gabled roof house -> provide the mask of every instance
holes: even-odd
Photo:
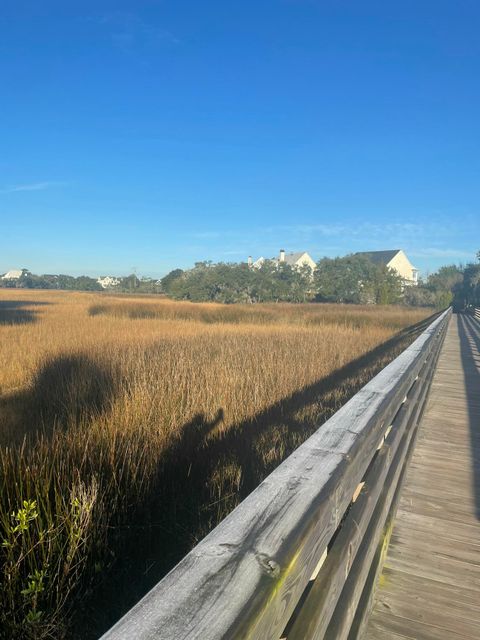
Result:
[[[23,271],[19,269],[14,269],[7,272],[3,275],[1,277],[2,280],[14,280],[19,279],[22,275]]]
[[[252,259],[249,255],[248,262],[249,266],[257,268],[261,267],[262,264],[266,262],[270,262],[276,265],[286,264],[294,268],[300,268],[307,265],[312,271],[316,268],[316,263],[307,252],[303,251],[297,252],[286,253],[284,249],[281,249],[277,258],[266,259],[261,257],[254,261]]]
[[[418,282],[418,270],[412,264],[406,255],[402,250],[399,249],[395,250],[360,252],[355,255],[366,257],[376,264],[388,267],[396,271],[406,285],[417,284]]]

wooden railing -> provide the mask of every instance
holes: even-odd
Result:
[[[387,544],[403,478],[444,335],[451,313],[450,309],[443,313],[402,353],[364,387],[290,456],[248,497],[105,635],[103,640],[258,639],[304,640],[310,638],[350,639],[361,637],[377,576]]]

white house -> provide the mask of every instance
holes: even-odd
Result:
[[[252,257],[250,255],[248,258],[248,264],[250,267],[259,268],[265,263],[265,258],[260,256],[257,260],[253,261]]]
[[[307,265],[312,271],[316,269],[316,263],[307,252],[300,252],[286,253],[284,249],[281,249],[277,258],[266,259],[261,257],[254,261],[250,255],[248,261],[249,266],[256,268],[261,267],[266,261],[271,262],[276,265],[286,264],[294,268],[300,268]]]
[[[388,267],[394,270],[402,278],[404,285],[414,285],[418,284],[418,270],[410,262],[403,250],[389,250],[385,251],[358,252],[357,255],[366,257],[376,264]]]
[[[97,283],[100,284],[103,289],[106,289],[114,287],[119,285],[121,281],[117,278],[110,276],[103,276],[105,277],[100,277],[97,279]]]
[[[2,276],[1,277],[2,280],[14,280],[19,279],[22,275],[22,270],[15,269],[9,271]]]

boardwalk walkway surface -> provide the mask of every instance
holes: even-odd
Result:
[[[458,315],[452,317],[438,363],[425,413],[421,423],[418,438],[404,485],[388,552],[366,634],[368,640],[401,640],[405,638],[423,640],[451,640],[480,639],[480,322],[469,316]]]

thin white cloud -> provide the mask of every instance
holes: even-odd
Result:
[[[112,43],[119,48],[126,50],[130,50],[147,45],[148,46],[159,44],[171,44],[176,45],[182,43],[179,39],[169,31],[161,27],[146,22],[136,14],[128,11],[114,11],[103,14],[96,20],[98,24],[103,25],[109,30]]]
[[[409,252],[412,257],[427,258],[441,258],[464,259],[474,260],[476,251],[467,251],[459,249],[449,248],[437,248],[431,247],[419,250],[413,250]]]
[[[16,185],[4,188],[0,192],[4,194],[9,193],[21,192],[40,191],[59,186],[64,186],[66,183],[63,182],[45,181],[44,182],[40,182]]]
[[[220,255],[229,256],[245,256],[246,252],[242,250],[228,250],[220,252]]]
[[[301,235],[319,235],[324,237],[328,237],[342,235],[345,233],[346,229],[343,225],[299,225],[289,228],[291,229],[286,229],[287,233],[295,233]]]
[[[374,236],[385,236],[398,235],[409,235],[422,233],[426,230],[423,225],[416,223],[388,223],[384,224],[368,223],[363,223],[357,226],[353,225],[351,230],[351,234],[357,236],[368,235],[369,237]]]
[[[357,224],[350,221],[312,224],[276,225],[246,229],[208,230],[194,232],[190,235],[203,245],[202,250],[209,253],[216,251],[210,258],[244,256],[275,255],[280,247],[285,247],[287,251],[308,250],[315,259],[321,256],[343,255],[359,251],[397,249],[404,249],[408,256],[415,260],[468,262],[474,260],[475,251],[469,251],[469,247],[464,243],[457,250],[451,243],[455,235],[455,231],[448,221],[439,220],[435,222],[406,220],[405,222],[361,222]],[[221,244],[216,250],[211,247]],[[438,246],[431,246],[432,240]]]
[[[256,237],[275,236],[279,237],[298,238],[304,241],[318,237],[331,237],[374,238],[378,239],[383,237],[387,238],[411,236],[416,237],[430,230],[424,225],[416,223],[396,223],[376,224],[367,222],[358,224],[353,223],[331,223],[283,225],[274,225],[247,231],[241,230],[227,230],[217,231],[211,230],[192,232],[191,236],[199,239],[244,238],[249,235]],[[436,224],[435,231],[440,230]]]
[[[333,237],[337,236],[348,237],[378,237],[385,236],[389,238],[393,235],[417,235],[425,232],[426,229],[424,225],[416,223],[392,223],[380,224],[367,222],[358,224],[354,222],[349,222],[345,223],[283,225],[268,227],[262,230],[271,234],[282,233],[295,234],[303,236],[312,236]]]
[[[289,234],[294,233],[306,235],[318,234],[324,236],[332,236],[343,235],[348,229],[347,225],[339,224],[301,224],[297,225],[285,225],[269,227],[264,230],[269,233],[285,232]]]

